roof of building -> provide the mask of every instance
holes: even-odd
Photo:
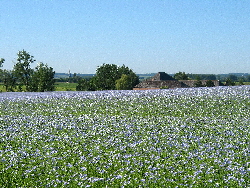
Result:
[[[171,80],[176,80],[171,76],[169,75],[164,72],[158,72],[157,74],[153,76],[150,80],[154,81],[158,81]]]

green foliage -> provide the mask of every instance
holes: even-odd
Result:
[[[201,80],[217,80],[216,75],[212,74],[187,74],[190,79],[197,79],[198,76]]]
[[[119,90],[127,90],[132,89],[133,86],[132,85],[130,77],[128,75],[122,74],[121,78],[117,80],[116,81],[116,89]]]
[[[185,72],[179,72],[175,74],[174,77],[176,80],[188,80],[188,77]]]
[[[90,89],[89,83],[86,79],[82,79],[78,81],[78,85],[76,87],[76,91],[86,91]]]
[[[169,87],[167,86],[164,86],[160,87],[160,89],[169,89]]]
[[[55,89],[54,86],[55,82],[54,78],[55,72],[54,72],[52,67],[48,67],[48,65],[43,63],[39,63],[34,69],[31,68],[31,64],[35,61],[33,56],[32,56],[27,52],[23,50],[24,51],[19,51],[17,55],[17,61],[15,65],[14,66],[12,71],[6,70],[1,71],[1,79],[6,90],[7,91],[30,91],[35,92],[52,91]],[[2,60],[0,62],[1,66],[4,61],[4,59],[0,59]]]
[[[0,60],[0,67],[2,67],[5,60],[6,59],[2,58]]]
[[[228,80],[229,79],[234,82],[238,80],[238,77],[235,75],[231,74],[228,76]]]
[[[17,55],[17,62],[14,66],[13,71],[15,77],[17,78],[19,86],[19,88],[20,90],[22,86],[25,86],[27,92],[28,91],[32,91],[31,85],[32,81],[31,82],[33,71],[34,70],[30,68],[31,63],[35,62],[34,57],[32,56],[27,52],[23,50],[24,51],[19,51]]]
[[[244,80],[245,79],[241,78],[239,80],[239,85],[244,85]]]
[[[31,91],[36,91],[40,92],[49,91],[54,91],[55,87],[54,88],[55,81],[54,76],[55,72],[54,72],[52,67],[48,67],[48,65],[43,63],[39,63],[39,64],[35,69],[32,75],[32,79],[31,80],[32,84],[31,87]]]
[[[208,87],[214,87],[215,86],[213,81],[211,80],[207,80],[205,86]]]
[[[89,87],[89,90],[114,90],[118,88],[125,89],[132,89],[135,85],[139,83],[139,77],[130,69],[124,65],[120,67],[114,64],[103,64],[103,65],[97,68],[96,75],[90,79],[88,87]],[[123,76],[123,79],[121,75],[128,75],[125,77]],[[81,87],[83,86],[79,86],[79,88]]]
[[[120,78],[118,74],[118,69],[117,65],[113,64],[104,64],[98,68],[96,72],[96,79],[94,80],[95,82],[94,84],[96,88],[96,90],[115,90],[115,81]]]
[[[0,61],[0,68],[2,67],[5,60],[6,59],[1,58]],[[1,69],[0,70],[0,81],[2,81],[3,74],[3,70]]]
[[[13,71],[9,70],[3,70],[2,75],[2,81],[6,91],[8,92],[10,91],[14,91],[16,89],[17,83],[16,84],[17,78],[14,76]]]
[[[225,85],[228,86],[234,86],[235,84],[235,83],[229,76],[226,80],[226,81]]]
[[[199,76],[198,76],[196,81],[194,83],[194,87],[203,87],[205,86],[201,83],[203,82],[201,81]]]

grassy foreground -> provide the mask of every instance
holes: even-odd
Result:
[[[141,91],[111,91],[89,92],[60,92],[38,93],[0,93],[0,187],[7,187],[247,187],[249,183],[249,168],[250,111],[249,86],[235,87],[195,88],[185,89]]]

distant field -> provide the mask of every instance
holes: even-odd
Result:
[[[76,91],[76,89],[77,83],[72,83],[60,82],[56,82],[55,85],[55,90],[58,91]],[[6,90],[2,83],[0,83],[0,92],[6,92]]]
[[[75,83],[60,82],[56,82],[55,86],[55,90],[58,91],[76,91],[76,86],[79,84]]]

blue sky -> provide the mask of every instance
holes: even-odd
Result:
[[[30,53],[39,62],[47,63],[57,72],[66,72],[70,69],[72,73],[95,73],[97,67],[104,63],[109,64],[126,65],[137,73],[152,73],[162,71],[169,73],[175,73],[181,71],[188,73],[211,73],[215,74],[237,72],[250,73],[250,1],[246,0],[101,0],[0,0],[0,58],[5,58],[4,68],[12,69],[15,61],[17,52],[24,49]]]

